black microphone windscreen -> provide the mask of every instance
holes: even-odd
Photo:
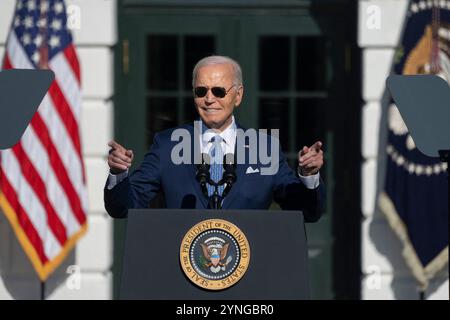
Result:
[[[232,153],[228,153],[224,155],[224,159],[223,161],[224,165],[234,165],[235,163],[235,155]]]
[[[211,160],[209,155],[206,153],[202,153],[202,164],[205,164],[209,165],[211,164]]]

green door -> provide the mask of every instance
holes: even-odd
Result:
[[[240,21],[239,44],[240,51],[239,61],[243,64],[246,92],[245,97],[246,105],[237,112],[238,119],[244,119],[246,126],[269,129],[280,129],[280,138],[282,149],[286,155],[292,168],[296,168],[298,151],[305,145],[309,146],[319,139],[328,147],[332,142],[332,132],[328,132],[319,122],[322,114],[326,113],[326,103],[329,93],[327,89],[333,72],[329,52],[331,45],[330,41],[321,31],[311,16],[306,14],[289,16],[250,16]],[[331,226],[330,216],[327,212],[318,224],[307,224],[312,297],[318,299],[332,299]],[[321,173],[326,182],[327,194],[332,194],[332,175],[327,176],[327,171]],[[332,168],[331,162],[325,169]],[[273,208],[278,208],[274,203]]]
[[[119,7],[119,45],[116,57],[116,113],[115,124],[117,140],[135,151],[136,163],[140,162],[151,144],[155,132],[194,120],[196,113],[193,105],[191,80],[193,65],[202,57],[213,54],[226,55],[236,59],[242,65],[245,91],[243,103],[235,112],[238,121],[245,127],[280,129],[282,147],[293,167],[296,163],[297,153],[303,145],[310,145],[320,138],[326,147],[326,166],[321,174],[326,183],[328,198],[325,215],[319,223],[307,225],[312,295],[316,299],[333,299],[333,258],[332,213],[334,209],[333,203],[335,130],[329,124],[332,119],[336,120],[336,112],[330,110],[330,103],[339,100],[336,87],[344,73],[344,42],[338,25],[318,23],[307,8],[268,10],[229,7],[211,8],[176,8],[136,7],[123,5]],[[115,256],[114,273],[116,294],[122,253],[124,221],[115,221]]]

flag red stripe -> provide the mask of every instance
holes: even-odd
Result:
[[[31,162],[24,150],[21,143],[17,143],[12,149],[18,160],[23,175],[44,207],[47,215],[47,223],[58,241],[63,246],[67,240],[67,234],[66,229],[57,215],[47,196],[46,186],[34,166]]]
[[[10,184],[2,168],[0,166],[1,186],[2,191],[16,215],[19,223],[33,247],[36,251],[42,264],[44,264],[49,260],[45,254],[42,240],[34,227],[27,214],[22,207],[19,202],[15,191]]]
[[[74,74],[75,75],[79,85],[81,84],[80,67],[78,59],[76,53],[74,45],[70,45],[63,51],[67,61],[71,67],[72,70]]]
[[[36,113],[31,122],[31,124],[36,132],[42,143],[47,149],[51,165],[55,174],[57,177],[67,196],[73,212],[80,225],[84,224],[86,217],[83,211],[81,204],[80,197],[83,195],[78,195],[72,184],[62,161],[55,146],[54,145],[50,137],[48,130],[39,113]]]
[[[4,69],[12,69],[12,65],[10,61],[9,56],[6,52],[5,55],[4,63],[3,68]]]
[[[82,162],[81,146],[79,134],[79,127],[77,122],[63,94],[56,81],[54,81],[50,87],[48,92],[53,101],[53,103],[65,126],[74,145],[76,151],[80,160],[83,172],[83,182],[85,182],[85,173],[83,161]],[[4,69],[11,69],[12,65],[7,54],[5,56],[5,65]]]
[[[81,163],[83,166],[81,151],[81,147],[79,135],[79,129],[78,124],[63,94],[56,81],[54,81],[50,87],[49,92],[51,99],[52,97],[53,104],[63,122],[72,141]]]
[[[72,210],[78,221],[81,225],[85,222],[86,218],[85,214],[82,208],[80,199],[81,195],[79,197],[73,186],[64,167],[63,163],[50,137],[47,127],[38,113],[36,113],[31,123],[42,143],[47,149],[52,167],[69,200]],[[5,68],[13,68],[7,55],[5,61]]]

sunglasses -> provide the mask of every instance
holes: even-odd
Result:
[[[222,87],[214,87],[210,88],[211,91],[214,96],[218,98],[224,98],[228,93],[235,85],[233,85],[227,90]],[[199,87],[195,87],[193,91],[194,91],[195,97],[200,98],[201,98],[205,97],[209,89],[208,87],[200,86]]]

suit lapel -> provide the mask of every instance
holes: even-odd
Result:
[[[194,131],[194,125],[189,125],[186,129],[190,132],[191,142],[191,164],[186,166],[187,170],[188,170],[187,174],[190,180],[197,195],[197,197],[201,202],[204,208],[208,208],[208,201],[202,192],[199,183],[196,179],[197,169],[195,162],[195,156],[196,156],[195,152],[194,143],[199,143],[198,138],[199,140],[198,132]],[[200,150],[197,151],[201,154]]]
[[[238,164],[236,168],[236,178],[237,176],[236,182],[232,187],[228,195],[224,199],[222,208],[225,209],[229,208],[238,194],[241,187],[243,183],[243,181],[245,174],[246,165],[244,164]]]
[[[223,202],[222,207],[224,209],[230,208],[230,206],[233,202],[238,194],[241,187],[242,186],[245,175],[247,164],[243,163],[245,164],[237,164],[236,169],[236,182],[232,187],[229,193],[225,198]],[[244,146],[240,146],[240,150],[245,150],[246,155],[244,159],[249,159],[249,157],[248,153],[249,149]],[[239,142],[236,140],[235,148],[234,153],[236,156],[238,148],[237,144]],[[236,121],[236,125],[238,129],[246,130],[244,128],[240,127],[238,123]]]
[[[197,195],[197,198],[200,199],[201,202],[204,208],[207,208],[208,206],[208,201],[202,192],[200,186],[199,182],[196,180],[196,176],[197,170],[195,165],[193,164],[187,166],[189,172],[188,173],[188,177],[189,175],[191,181],[193,185],[193,187]]]

